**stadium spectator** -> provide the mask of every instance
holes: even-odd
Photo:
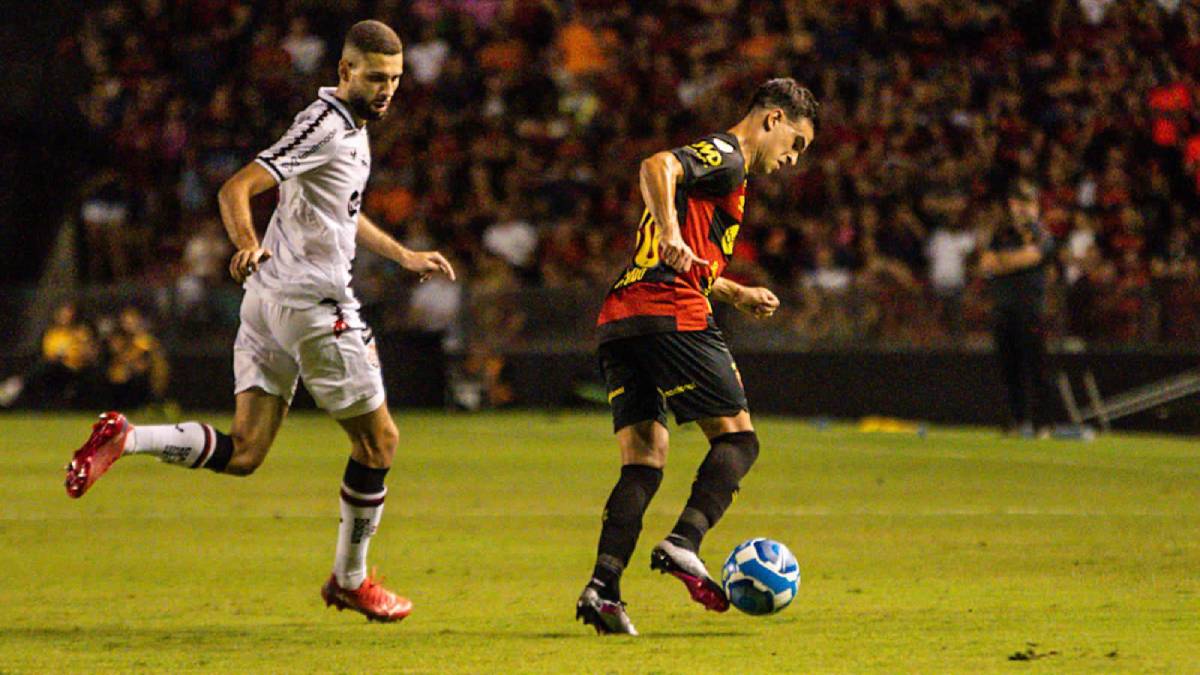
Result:
[[[194,234],[189,238],[184,246],[182,258],[183,268],[176,282],[177,314],[189,324],[201,324],[210,322],[219,317],[220,309],[213,297],[213,290],[224,284],[228,260],[233,251],[219,221],[214,216],[201,220]]]
[[[16,405],[49,408],[73,408],[86,402],[99,383],[99,350],[93,328],[86,322],[79,319],[75,302],[68,302],[56,307],[51,325],[42,336],[40,359],[27,374],[10,377],[0,384],[0,406],[6,407]]]
[[[291,19],[288,31],[281,44],[282,48],[289,56],[292,69],[299,75],[306,76],[314,74],[322,64],[326,49],[325,41],[310,32],[308,19],[302,14]]]
[[[142,313],[136,307],[127,306],[120,311],[118,323],[105,338],[106,351],[105,360],[105,380],[108,390],[105,400],[111,401],[114,407],[129,409],[164,402],[168,383],[169,368],[165,353],[159,342],[149,331]]]
[[[532,225],[518,214],[516,208],[509,203],[500,207],[495,221],[484,230],[482,241],[483,246],[488,252],[498,256],[519,272],[527,272],[533,267],[538,241],[538,233]]]
[[[988,279],[994,305],[993,312],[994,338],[1007,398],[1009,418],[1006,432],[1027,437],[1046,434],[1053,415],[1045,362],[1043,315],[1045,309],[1046,267],[1055,247],[1052,239],[1043,231],[1040,221],[1038,189],[1030,182],[1020,178],[1010,190],[1008,197],[1009,218],[991,233],[979,261],[979,272]]]
[[[831,249],[825,246],[818,246],[815,255],[815,264],[812,270],[806,273],[803,280],[804,287],[814,289],[825,294],[840,294],[848,291],[854,279],[849,269],[838,266],[836,257]]]
[[[421,39],[407,48],[405,54],[407,63],[414,79],[419,83],[426,86],[433,84],[438,79],[450,49],[446,41],[438,37],[436,23],[431,22],[423,24]]]
[[[928,261],[930,286],[939,304],[937,312],[942,323],[952,335],[958,336],[962,331],[962,296],[966,292],[968,277],[968,263],[977,246],[976,233],[962,229],[961,219],[937,224],[925,244],[925,251]]]
[[[128,229],[131,225],[132,196],[124,175],[117,170],[105,170],[96,176],[91,184],[86,187],[80,210],[80,217],[85,238],[86,263],[90,279],[120,281],[128,278],[131,271],[129,257],[131,253],[127,236]]]
[[[1070,311],[1099,317],[1084,336],[1068,321],[1065,329],[1089,340],[1179,339],[1159,321],[1130,328],[1129,316],[1160,316],[1182,295],[1155,280],[1138,285],[1164,242],[1200,208],[1200,70],[1200,10],[1193,3],[1071,0],[1040,3],[883,0],[832,4],[798,0],[690,0],[661,4],[479,0],[303,6],[313,14],[251,3],[218,2],[195,5],[112,0],[86,10],[75,44],[93,79],[79,101],[91,132],[110,152],[98,166],[120,166],[122,189],[84,193],[91,244],[106,246],[141,230],[156,237],[148,251],[175,251],[180,213],[211,211],[216,187],[235,169],[241,148],[266,143],[281,131],[270,109],[293,109],[312,94],[308,75],[331,67],[335,56],[317,45],[363,12],[387,15],[409,30],[408,67],[398,97],[411,103],[375,137],[377,181],[366,199],[394,228],[420,217],[464,262],[482,259],[489,230],[504,203],[530,226],[519,228],[520,251],[541,251],[560,218],[582,211],[596,248],[622,251],[640,215],[609,207],[637,189],[624,169],[662,143],[695,136],[699,108],[729,120],[744,76],[788,72],[809,83],[827,105],[812,162],[785,184],[756,186],[761,210],[778,215],[742,239],[758,248],[758,262],[747,267],[786,285],[810,271],[818,242],[831,246],[838,264],[868,283],[860,249],[873,220],[876,249],[905,268],[914,284],[905,291],[935,302],[947,283],[929,268],[927,232],[986,229],[976,205],[1016,175],[1031,175],[1043,188],[1042,213],[1057,239],[1070,239],[1079,223],[1091,223],[1100,261],[1114,270],[1113,284],[1140,298],[1119,310],[1099,294],[1072,293],[1093,305]],[[88,280],[139,277],[155,269],[116,257],[111,265],[86,266]],[[563,282],[560,268],[540,272],[541,259],[528,252],[513,286]],[[588,257],[589,278],[609,283],[625,261],[605,255],[603,271]],[[983,328],[970,311],[963,315],[964,335]],[[855,304],[885,301],[890,294],[855,295]],[[932,330],[952,334],[949,310]],[[979,304],[969,283],[963,290],[964,307]],[[919,313],[897,317],[904,323],[930,323]],[[1089,275],[1078,268],[1063,276],[1078,283]]]

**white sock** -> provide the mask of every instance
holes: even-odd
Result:
[[[132,432],[126,437],[125,454],[147,454],[158,457],[163,462],[191,468],[200,468],[211,455],[216,445],[216,432],[208,425],[196,422],[185,422],[175,425],[161,425],[135,426]]]
[[[382,515],[384,499],[387,492],[386,488],[380,492],[368,495],[354,491],[343,484],[341,489],[339,530],[333,572],[339,586],[348,590],[357,589],[367,577],[366,559],[370,539],[375,533]]]

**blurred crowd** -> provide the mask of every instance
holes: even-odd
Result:
[[[101,315],[94,320],[81,315],[75,302],[66,302],[54,310],[52,323],[42,335],[39,357],[26,372],[9,376],[0,383],[0,408],[16,406],[48,409],[91,408],[100,400],[115,408],[131,409],[166,404],[169,368],[165,352],[140,309],[128,304],[113,316]]]
[[[320,85],[333,84],[343,31],[367,15],[388,21],[405,41],[406,71],[390,118],[372,128],[375,162],[365,209],[410,248],[441,248],[465,274],[464,286],[422,286],[398,323],[451,332],[460,306],[467,306],[481,339],[499,344],[530,333],[528,313],[499,300],[515,289],[572,289],[599,297],[628,259],[641,205],[636,178],[639,159],[739,120],[753,87],[770,76],[792,75],[812,89],[824,106],[815,144],[797,172],[752,181],[731,277],[777,288],[788,308],[778,320],[798,342],[870,339],[933,343],[986,331],[987,300],[974,268],[978,243],[1002,222],[1004,185],[1018,175],[1040,184],[1043,222],[1060,244],[1053,268],[1050,333],[1093,341],[1193,341],[1200,336],[1200,104],[1200,9],[1182,0],[662,0],[642,2],[514,0],[242,1],[111,0],[92,4],[61,53],[82,59],[93,84],[79,99],[93,137],[110,150],[83,189],[80,216],[89,281],[132,280],[173,286],[186,312],[214,312],[207,292],[230,283],[224,268],[231,252],[215,213],[214,193],[224,179],[279,136]],[[409,282],[391,266],[362,255],[355,283],[368,306]],[[259,202],[258,222],[265,223],[272,201]]]

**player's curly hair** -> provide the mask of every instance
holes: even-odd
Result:
[[[800,85],[793,78],[775,78],[765,82],[758,87],[751,101],[750,109],[763,108],[781,108],[793,122],[807,117],[816,126],[821,106],[811,91]]]
[[[399,54],[402,50],[402,44],[400,39],[392,29],[382,22],[375,20],[364,20],[354,24],[347,33],[345,40],[345,47],[352,47],[365,54],[372,53],[388,55]]]

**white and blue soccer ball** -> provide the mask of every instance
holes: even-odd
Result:
[[[753,615],[765,615],[779,612],[791,603],[797,593],[800,582],[800,573],[797,561],[788,548],[779,542],[764,538],[754,538],[739,544],[728,557],[722,569],[722,586],[732,605],[743,612]]]

